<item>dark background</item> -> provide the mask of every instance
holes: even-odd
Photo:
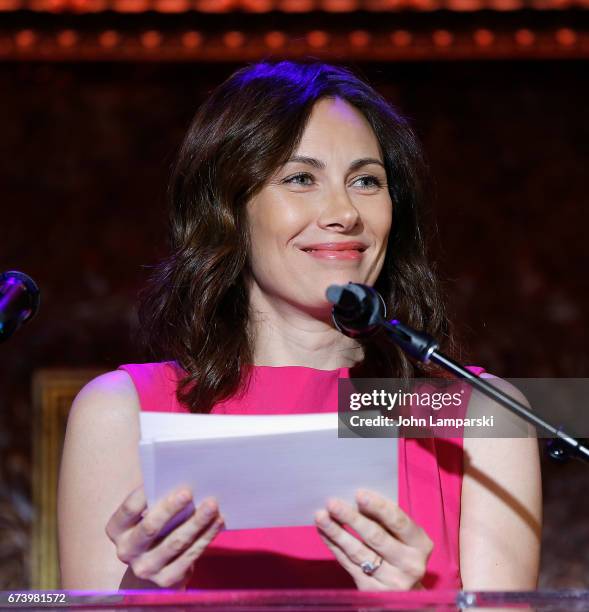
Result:
[[[31,275],[42,288],[42,305],[37,318],[0,348],[0,588],[27,588],[29,540],[32,512],[30,486],[31,454],[31,375],[37,369],[50,366],[114,368],[119,364],[147,359],[136,344],[135,299],[149,269],[165,249],[164,192],[170,163],[194,112],[207,93],[241,64],[6,62],[0,65],[0,271],[19,269]],[[447,287],[449,305],[464,347],[464,360],[504,377],[589,377],[589,355],[586,316],[589,311],[586,244],[589,219],[586,182],[589,147],[586,64],[583,60],[512,60],[508,61],[360,63],[342,62],[357,69],[409,117],[423,141],[433,178],[431,206],[439,237],[432,241],[432,256]],[[585,494],[589,472],[582,464],[555,465],[544,461],[545,521],[541,587],[589,586],[589,496]]]

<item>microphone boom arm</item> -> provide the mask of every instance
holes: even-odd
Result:
[[[549,451],[552,458],[559,460],[567,458],[568,454],[589,462],[589,450],[582,441],[576,439],[546,421],[531,411],[528,407],[468,370],[463,366],[442,353],[439,349],[439,343],[429,334],[417,331],[397,320],[386,320],[386,310],[383,298],[372,286],[350,282],[346,285],[332,285],[327,289],[326,297],[333,304],[332,315],[333,321],[337,329],[349,337],[367,336],[380,329],[384,329],[388,339],[398,345],[402,350],[415,359],[424,363],[432,362],[449,372],[454,376],[465,380],[473,387],[537,428],[546,432],[555,438],[550,446]]]
[[[559,440],[571,455],[589,462],[589,449],[577,439],[569,435],[561,428],[557,428],[534,413],[526,406],[488,382],[474,374],[457,362],[440,352],[438,342],[430,335],[417,331],[406,325],[396,320],[388,321],[381,316],[379,323],[386,331],[389,338],[412,357],[424,363],[433,362],[458,378],[465,379],[471,386],[517,415],[537,428],[543,430]],[[556,449],[555,458],[559,458],[560,449]]]

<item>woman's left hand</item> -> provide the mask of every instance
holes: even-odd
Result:
[[[422,589],[421,580],[425,574],[427,561],[433,549],[433,543],[423,529],[415,523],[391,500],[375,492],[362,489],[357,491],[356,497],[358,509],[340,499],[333,498],[328,500],[325,510],[318,510],[315,515],[315,522],[320,536],[342,566],[350,573],[359,590],[399,590]],[[357,538],[342,526],[350,526],[362,539]]]

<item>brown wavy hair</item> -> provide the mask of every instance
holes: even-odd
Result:
[[[394,215],[383,268],[374,286],[384,297],[389,315],[429,333],[448,346],[449,325],[437,281],[428,262],[422,228],[424,169],[421,147],[408,123],[376,90],[350,70],[314,60],[298,61],[262,61],[239,69],[214,90],[195,115],[179,151],[168,189],[171,246],[169,256],[156,266],[149,283],[140,298],[139,319],[145,339],[156,358],[175,361],[187,373],[178,387],[178,398],[193,412],[207,413],[217,403],[245,389],[252,361],[254,339],[248,328],[248,297],[243,276],[248,264],[249,240],[245,216],[247,203],[296,149],[315,103],[322,98],[341,98],[363,113],[373,129],[382,150]],[[410,360],[379,333],[359,341],[364,347],[364,360],[352,369],[351,376],[408,378],[422,376],[427,370]]]

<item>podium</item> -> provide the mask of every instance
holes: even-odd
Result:
[[[526,610],[560,612],[589,611],[589,590],[564,590],[523,592],[513,591],[504,592],[426,591],[371,592],[344,589],[332,590],[308,589],[304,590],[204,590],[172,591],[168,590],[99,592],[81,591],[46,591],[0,592],[0,608],[20,609],[69,608],[100,611],[115,610],[146,610],[169,611],[198,610],[242,612],[283,611],[355,611],[359,612],[412,610],[445,612],[463,610]]]

